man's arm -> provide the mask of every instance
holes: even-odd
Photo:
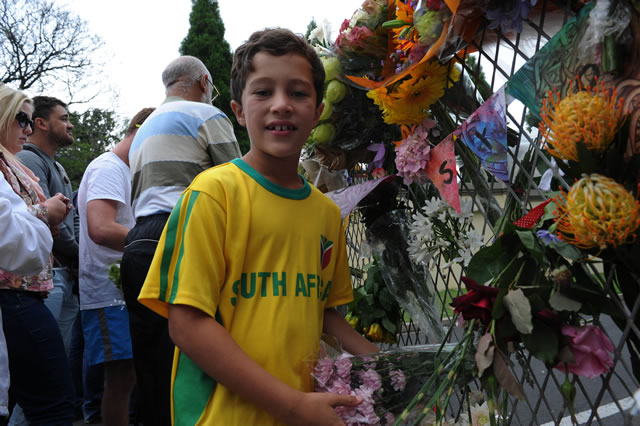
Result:
[[[379,348],[357,332],[342,316],[338,311],[333,308],[329,308],[324,310],[323,331],[327,334],[335,336],[346,351],[354,355],[368,354],[378,352]]]
[[[245,353],[224,328],[213,318],[198,309],[185,305],[169,305],[169,329],[171,337],[175,344],[208,375],[233,392],[264,410],[280,421],[289,424],[312,425],[343,425],[334,410],[334,406],[354,406],[360,403],[362,399],[352,396],[323,393],[305,393],[294,389],[275,378]]]
[[[0,268],[12,272],[20,274],[35,274],[43,269],[50,255],[52,246],[52,237],[48,226],[29,212],[25,203],[11,188],[0,173]]]
[[[96,244],[108,247],[123,252],[125,239],[130,229],[116,222],[118,202],[114,200],[104,199],[95,199],[88,202],[86,211],[87,219],[88,233],[90,237]]]

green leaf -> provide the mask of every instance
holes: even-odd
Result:
[[[492,317],[497,320],[501,318],[505,315],[506,311],[503,301],[504,296],[507,294],[508,290],[507,288],[500,290],[496,298],[493,309],[492,313]]]
[[[572,245],[568,243],[564,242],[552,242],[549,246],[553,249],[560,255],[569,260],[579,260],[585,256],[579,249]]]
[[[385,310],[378,307],[377,307],[373,310],[372,314],[374,318],[378,319],[386,317],[387,314],[386,314]]]
[[[537,238],[531,230],[524,231],[520,230],[515,232],[523,245],[531,254],[538,262],[536,263],[542,263],[544,259],[544,247],[539,244]]]
[[[530,334],[533,329],[531,307],[529,300],[521,289],[517,289],[510,291],[504,296],[503,301],[506,308],[510,313],[513,324],[520,333],[525,334]]]
[[[536,239],[533,234],[533,232],[529,230],[523,231],[518,230],[520,231],[515,231],[518,236],[520,240],[526,248],[530,250],[534,250],[536,245]]]
[[[370,306],[374,306],[375,304],[375,299],[373,295],[369,294],[368,293],[365,297],[365,299],[368,305]]]
[[[387,318],[386,317],[382,319],[382,325],[385,329],[391,333],[395,334],[397,329],[396,325]]]
[[[582,303],[574,300],[568,297],[557,291],[553,291],[549,299],[549,303],[551,307],[557,311],[563,311],[578,312],[582,306]]]
[[[533,332],[530,334],[522,334],[521,337],[522,341],[525,346],[533,356],[547,364],[552,364],[557,356],[559,348],[559,340],[556,331],[542,321],[534,319],[533,322]]]
[[[473,256],[466,270],[467,276],[473,279],[480,284],[483,284],[498,276],[505,267],[512,260],[513,254],[508,252],[503,245],[503,239],[498,239],[493,245],[482,248]]]
[[[396,19],[388,21],[382,23],[381,27],[384,29],[393,29],[402,27],[406,25],[412,25],[412,23],[404,21],[405,20],[399,19]]]

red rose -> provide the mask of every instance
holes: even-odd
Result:
[[[468,290],[466,294],[453,298],[451,305],[456,313],[461,313],[464,320],[479,319],[483,324],[487,324],[491,318],[493,308],[499,289],[478,284],[473,280],[466,277],[461,278]]]

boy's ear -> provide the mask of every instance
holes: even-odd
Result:
[[[243,126],[244,127],[246,127],[246,122],[242,105],[238,102],[234,100],[231,100],[231,107],[239,124]]]

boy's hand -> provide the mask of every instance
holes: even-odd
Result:
[[[304,393],[292,410],[291,415],[291,421],[286,423],[294,425],[344,425],[344,423],[335,413],[334,408],[340,406],[345,406],[350,407],[359,405],[362,401],[361,397],[345,395],[341,395],[333,393],[323,393],[313,392],[311,393]]]

